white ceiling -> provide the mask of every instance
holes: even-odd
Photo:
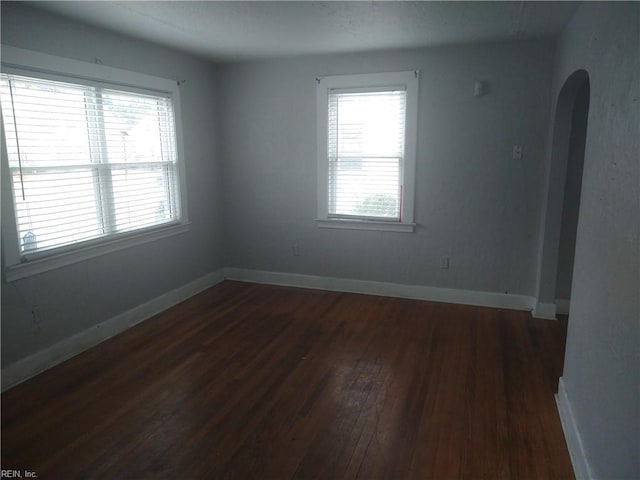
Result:
[[[406,2],[398,1],[376,2],[327,2],[163,1],[62,1],[30,2],[47,10],[113,31],[193,53],[215,61],[231,61],[284,56],[381,50],[451,44],[536,38],[557,35],[567,23],[578,6],[578,2]]]

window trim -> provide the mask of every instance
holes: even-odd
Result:
[[[321,228],[348,229],[403,232],[408,233],[414,232],[415,172],[417,145],[418,96],[419,70],[381,73],[325,76],[316,78],[317,86],[317,149],[318,153],[317,200],[317,225]],[[396,87],[400,85],[406,87],[406,96],[405,153],[402,166],[401,178],[403,189],[401,210],[402,220],[391,220],[359,218],[337,218],[328,214],[328,174],[329,170],[328,153],[328,98],[330,90],[373,91],[382,87]]]
[[[94,64],[13,47],[2,45],[1,71],[9,73],[15,73],[34,77],[73,82],[80,80],[86,84],[111,88],[138,93],[156,93],[168,96],[172,100],[175,123],[177,166],[180,208],[180,218],[173,222],[91,240],[32,254],[28,260],[21,257],[17,233],[15,208],[10,179],[4,127],[0,118],[0,133],[2,137],[1,162],[2,185],[2,254],[4,279],[9,282],[123,249],[184,233],[189,230],[186,190],[186,176],[183,146],[179,85],[177,81],[120,69],[99,64]]]

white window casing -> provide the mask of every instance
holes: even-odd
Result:
[[[176,81],[10,47],[3,46],[0,79],[0,102],[2,109],[2,224],[4,276],[8,282],[124,248],[185,232],[188,227],[184,163],[182,147],[179,89]]]
[[[318,227],[335,228],[412,232],[415,226],[414,219],[415,176],[419,71],[405,71],[386,73],[328,76],[317,78],[318,146]]]

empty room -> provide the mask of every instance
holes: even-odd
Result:
[[[1,464],[2,478],[79,479],[640,479],[640,53],[640,2],[358,2],[2,1],[0,59],[2,242],[1,339]]]

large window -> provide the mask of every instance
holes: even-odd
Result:
[[[415,147],[417,96],[417,71],[384,74],[337,76],[318,78],[319,149],[319,225],[325,227],[409,231],[413,231],[413,176],[415,160]]]
[[[183,221],[174,95],[170,92],[138,88],[66,75],[43,73],[25,68],[5,65],[3,57],[0,90],[6,161],[13,206],[15,250],[14,255],[22,264],[116,240],[175,226]],[[11,229],[5,229],[3,220],[3,236]]]

